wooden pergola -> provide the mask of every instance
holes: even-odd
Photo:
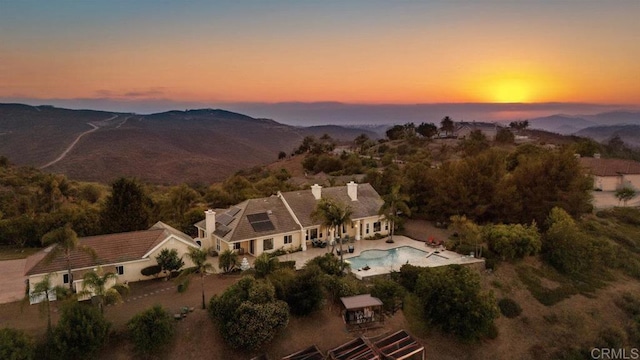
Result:
[[[282,358],[282,360],[324,360],[325,357],[315,344],[311,346],[298,352],[289,355]]]
[[[400,331],[384,337],[374,342],[373,344],[377,351],[382,355],[384,359],[413,360],[424,360],[425,358],[424,346],[420,344],[404,330],[400,330]]]
[[[425,348],[403,329],[389,335],[384,335],[376,340],[370,339],[362,336],[348,342],[328,352],[328,359],[335,360],[425,360]]]
[[[381,360],[380,356],[375,351],[369,342],[364,337],[359,337],[351,341],[329,351],[328,354],[329,359],[334,360]]]

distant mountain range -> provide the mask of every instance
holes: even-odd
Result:
[[[564,115],[555,115],[544,117],[536,118],[529,120],[530,128],[539,129],[551,132],[567,135],[574,135],[592,138],[597,141],[603,142],[617,135],[627,144],[636,147],[640,147],[640,112],[624,111],[616,111],[612,112],[606,112],[593,115],[582,115],[578,116]]]
[[[375,132],[367,129],[333,126],[304,128],[285,125],[269,119],[258,119],[225,110],[206,109],[182,111],[171,111],[147,115],[86,110],[72,110],[46,106],[33,106],[18,104],[0,104],[0,153],[14,163],[43,168],[47,171],[65,174],[74,179],[108,182],[120,176],[133,176],[150,182],[171,184],[183,182],[199,182],[207,184],[224,179],[238,170],[275,161],[280,151],[289,153],[297,147],[305,135],[321,136],[326,133],[338,140],[351,140],[363,132],[372,138],[378,137]]]

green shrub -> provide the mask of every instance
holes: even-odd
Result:
[[[170,313],[168,312],[159,305],[155,306],[136,315],[126,324],[131,335],[130,337],[135,349],[138,354],[150,354],[157,353],[163,349],[170,341],[174,334],[174,321]]]
[[[279,264],[279,268],[286,268],[295,270],[295,266],[296,262],[295,260],[291,260],[289,261],[281,261]]]
[[[276,299],[274,286],[270,282],[263,280],[257,280],[252,277],[244,277],[239,281],[232,285],[223,293],[212,297],[209,304],[209,314],[216,322],[222,336],[228,344],[235,348],[241,348],[249,350],[255,349],[268,342],[282,329],[288,324],[289,314],[289,308],[286,302]]]
[[[598,342],[596,347],[601,348],[623,348],[624,344],[625,337],[623,332],[616,328],[608,327],[601,330],[599,334]]]
[[[93,359],[103,346],[109,333],[110,325],[98,309],[87,305],[74,302],[63,307],[62,314],[58,323],[53,332],[53,346],[55,350],[52,353],[64,359]]]
[[[387,312],[393,314],[401,307],[406,292],[403,286],[393,280],[381,278],[374,279],[374,285],[371,291],[371,295],[380,299],[383,303],[383,309]]]
[[[151,265],[153,266],[146,267],[141,270],[141,274],[144,276],[155,276],[161,272],[162,270],[160,266],[158,265]]]
[[[503,298],[498,301],[498,306],[502,315],[508,318],[514,318],[518,316],[522,313],[522,309],[519,304],[512,299],[508,298]]]
[[[24,331],[8,328],[0,329],[0,359],[23,360],[30,360],[35,358],[35,346],[32,339],[23,332]]]
[[[316,257],[310,260],[306,263],[305,267],[315,265],[319,267],[325,274],[332,275],[342,275],[341,267],[339,258],[335,256],[331,253],[326,253],[325,255]]]

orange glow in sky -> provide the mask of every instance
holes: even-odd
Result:
[[[330,2],[248,1],[244,2],[170,3],[142,0],[134,2],[6,2],[0,16],[0,100],[15,98],[51,99],[108,98],[135,101],[144,99],[225,102],[337,101],[355,103],[528,102],[575,102],[640,104],[640,20],[640,1],[559,1],[391,2],[366,1]]]

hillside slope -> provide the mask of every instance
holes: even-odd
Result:
[[[287,126],[272,120],[258,119],[227,111],[207,109],[184,111],[173,111],[149,115],[141,115],[84,110],[70,110],[44,106],[35,107],[16,104],[0,104],[0,154],[20,165],[41,167],[57,159],[68,149],[67,155],[44,170],[65,174],[74,179],[107,182],[121,176],[132,176],[155,183],[201,182],[209,183],[221,180],[240,169],[271,162],[276,159],[280,151],[291,152],[306,135],[317,135],[319,130]],[[340,141],[364,132],[375,138],[372,132],[332,127],[322,130]]]

